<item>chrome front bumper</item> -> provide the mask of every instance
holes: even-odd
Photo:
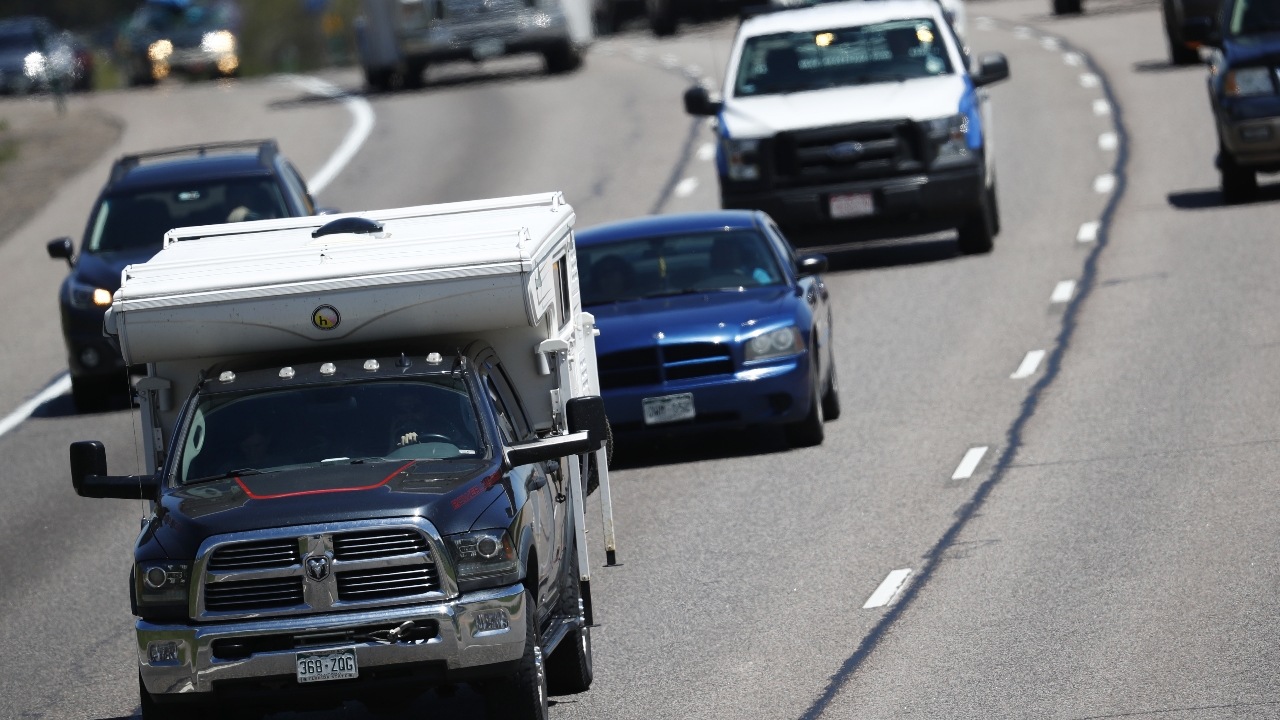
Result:
[[[296,674],[296,652],[324,649],[326,645],[257,653],[243,659],[225,660],[214,657],[212,645],[216,640],[333,632],[362,627],[409,621],[434,621],[439,629],[435,638],[406,643],[342,642],[330,647],[356,647],[358,669],[443,660],[449,672],[518,660],[524,652],[526,614],[524,586],[518,584],[509,587],[463,594],[449,602],[363,611],[211,624],[155,624],[140,620],[136,624],[141,678],[152,695],[180,695],[211,692],[218,681],[287,676]],[[476,617],[480,612],[505,610],[508,628],[476,632]],[[177,645],[176,659],[152,662],[151,649],[173,643]]]

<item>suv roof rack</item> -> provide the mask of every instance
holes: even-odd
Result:
[[[126,155],[119,158],[113,165],[110,176],[109,183],[113,184],[123,179],[130,171],[138,166],[145,160],[180,155],[189,155],[204,156],[213,151],[223,151],[237,149],[256,148],[258,152],[258,162],[268,168],[279,151],[277,142],[272,139],[261,140],[231,141],[182,146]]]

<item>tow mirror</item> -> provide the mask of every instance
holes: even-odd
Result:
[[[977,73],[971,77],[975,86],[980,87],[1008,79],[1010,74],[1007,58],[1001,53],[989,53],[981,55],[978,59]]]
[[[72,239],[68,237],[61,237],[48,242],[46,247],[49,256],[53,259],[62,259],[66,261],[70,267],[74,268],[74,245]]]
[[[797,275],[801,277],[816,275],[827,272],[829,265],[827,257],[821,254],[810,254],[799,257],[796,262],[797,270]]]
[[[1188,17],[1182,26],[1182,38],[1184,42],[1208,45],[1214,45],[1217,41],[1213,31],[1213,21],[1211,17]]]
[[[723,103],[718,101],[712,101],[708,90],[699,84],[686,90],[683,97],[685,109],[688,114],[698,116],[717,116],[723,108]]]
[[[591,443],[591,451],[597,450],[607,442],[609,432],[604,401],[600,396],[584,396],[571,399],[566,404],[567,420],[570,433],[587,432]]]
[[[89,498],[141,499],[153,500],[158,495],[159,485],[157,478],[151,475],[137,476],[108,476],[104,444],[98,441],[73,442],[70,447],[70,462],[73,486],[79,496]]]
[[[562,457],[581,454],[591,451],[591,442],[586,431],[566,435],[552,436],[527,443],[518,444],[504,449],[504,454],[510,467],[514,467],[553,460],[557,460]]]

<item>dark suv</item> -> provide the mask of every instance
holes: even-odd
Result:
[[[102,336],[103,316],[120,284],[122,270],[128,265],[145,262],[161,249],[165,232],[173,228],[317,214],[315,205],[299,172],[279,153],[275,141],[251,141],[176,148],[125,156],[117,160],[89,219],[77,257],[72,238],[59,238],[47,243],[50,257],[67,261],[72,271],[60,287],[59,300],[75,406],[83,412],[107,409],[113,395],[123,395],[128,377],[121,353]]]

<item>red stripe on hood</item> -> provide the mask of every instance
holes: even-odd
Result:
[[[376,484],[358,487],[321,489],[266,495],[258,495],[249,490],[239,476],[234,479],[246,494],[252,499],[261,500],[319,494],[368,490],[383,486],[394,477],[418,461],[413,460],[398,469]]]

